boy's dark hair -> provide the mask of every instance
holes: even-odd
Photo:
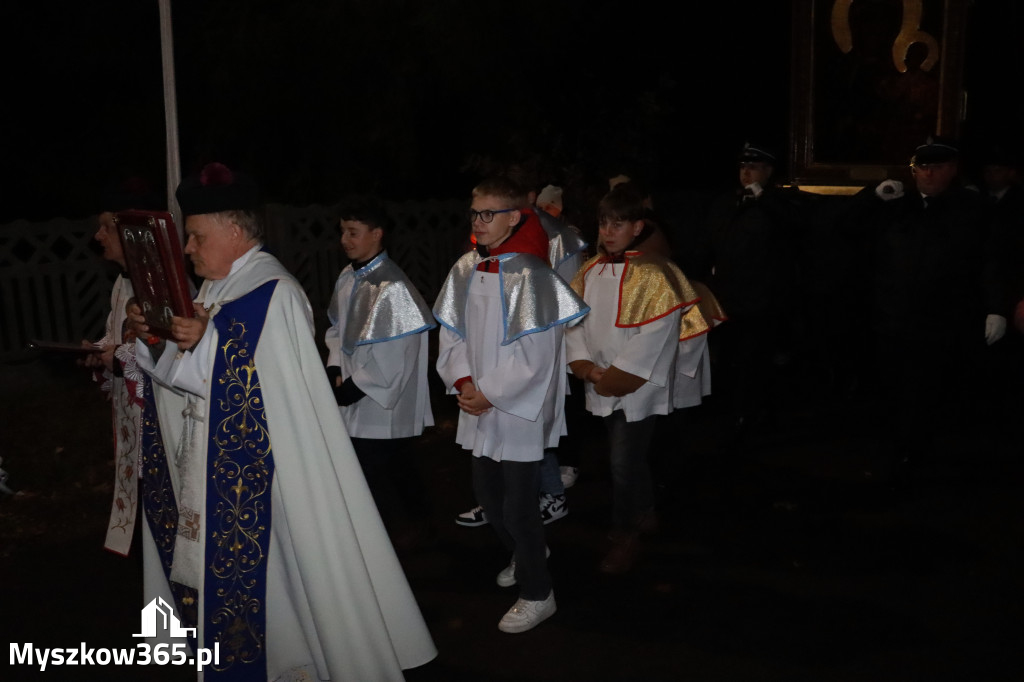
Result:
[[[641,220],[645,217],[644,195],[631,183],[621,183],[604,196],[599,203],[598,210],[598,218],[600,222],[606,219],[634,221]]]
[[[516,183],[504,176],[495,176],[482,181],[473,189],[472,196],[493,196],[502,199],[505,203],[505,208],[518,209],[524,207],[526,200],[526,192]]]
[[[372,229],[381,229],[385,236],[389,233],[392,227],[392,220],[381,202],[374,199],[359,199],[350,201],[342,205],[339,218],[345,220],[362,222]]]

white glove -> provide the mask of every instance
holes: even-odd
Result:
[[[985,327],[985,337],[987,345],[991,345],[1001,339],[1006,332],[1007,322],[1006,318],[1000,315],[990,314],[986,316]]]
[[[745,190],[749,190],[749,193],[753,195],[756,198],[760,196],[763,192],[763,188],[758,182],[754,182],[744,187]]]
[[[885,201],[899,198],[904,195],[904,187],[902,181],[887,179],[879,184],[875,189],[876,196]]]

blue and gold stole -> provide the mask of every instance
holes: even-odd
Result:
[[[205,556],[206,574],[204,586],[205,646],[212,649],[215,642],[220,642],[220,662],[205,673],[212,680],[245,680],[266,679],[266,577],[271,524],[271,490],[274,466],[263,397],[254,358],[277,281],[271,280],[241,298],[223,305],[212,321],[217,326],[218,342],[208,402],[208,442],[206,507],[207,518]]]
[[[207,667],[205,676],[212,680],[241,680],[266,679],[266,574],[271,522],[270,494],[274,468],[263,398],[253,359],[277,281],[273,279],[244,297],[223,306],[213,320],[218,332],[218,347],[209,397],[207,471],[204,607],[205,622],[203,646],[210,649],[220,642],[219,665]],[[144,512],[159,553],[164,571],[169,580],[180,520],[149,377],[144,378],[144,390],[141,494]],[[168,580],[184,627],[195,627],[198,619],[198,590]]]

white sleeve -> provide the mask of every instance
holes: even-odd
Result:
[[[340,325],[333,325],[325,332],[325,342],[328,352],[326,366],[341,366],[341,352]]]
[[[94,343],[98,346],[117,345],[114,327],[114,312],[112,309],[108,316],[105,325],[105,333],[103,337]]]
[[[325,334],[325,342],[328,352],[326,366],[341,366],[341,341],[342,325],[339,314],[338,297],[341,284],[341,277],[339,277],[327,311],[329,320],[332,324],[327,330]]]
[[[448,390],[449,394],[458,393],[454,388],[454,383],[460,379],[472,374],[468,360],[466,343],[464,339],[446,327],[441,324],[439,332],[439,351],[436,366],[437,371]]]
[[[205,398],[208,392],[209,359],[216,340],[215,326],[211,322],[194,350],[181,353],[173,342],[167,340],[165,350],[155,362],[149,348],[141,339],[136,339],[136,360],[138,367],[147,373],[159,384],[176,392],[185,391]]]
[[[172,380],[172,385],[195,395],[205,398],[208,394],[208,378],[210,374],[210,360],[217,336],[216,329],[211,319],[207,325],[203,336],[193,350],[184,352],[175,364]]]
[[[690,378],[694,378],[701,367],[707,351],[708,334],[705,333],[679,342],[676,357],[676,373],[684,375]]]
[[[587,342],[587,338],[585,328],[585,324],[581,323],[567,329],[565,333],[566,351],[566,364],[581,360],[593,361]]]
[[[138,338],[135,340],[136,348],[136,358],[138,367],[155,378],[159,378],[155,376],[155,363],[153,359],[148,345]]]
[[[137,367],[146,373],[158,384],[176,393],[181,392],[172,385],[171,380],[175,358],[178,353],[177,347],[172,343],[168,341],[164,351],[157,360],[153,359],[150,347],[140,339],[136,339],[135,344]]]
[[[638,332],[628,339],[611,364],[624,371],[642,378],[658,386],[667,385],[672,361],[677,348],[680,325],[680,313],[678,310],[662,318],[648,323],[638,328]]]
[[[564,371],[564,367],[557,367],[562,341],[562,330],[559,325],[550,329],[521,337],[513,343],[513,352],[508,355],[484,377],[474,378],[475,385],[497,409],[534,422],[539,417],[554,371]]]
[[[411,334],[392,340],[358,346],[353,355],[353,365],[352,378],[357,387],[375,402],[386,409],[393,409],[397,403],[415,368],[419,352],[419,334]]]

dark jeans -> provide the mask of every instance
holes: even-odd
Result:
[[[381,517],[390,526],[418,521],[430,516],[423,482],[410,445],[411,438],[391,439],[369,439],[352,437],[351,441]]]
[[[627,531],[634,530],[643,517],[653,510],[655,499],[652,475],[649,460],[649,452],[655,429],[657,416],[653,415],[637,422],[627,422],[623,410],[618,410],[603,419],[608,433],[610,467],[613,487],[613,529]]]
[[[557,455],[559,464],[563,466],[579,467],[582,459],[580,449],[580,434],[585,432],[593,426],[589,420],[592,418],[585,405],[585,384],[570,373],[568,380],[571,393],[565,397],[564,411],[566,423],[567,435],[560,438]]]
[[[483,508],[491,525],[506,548],[513,553],[516,563],[515,575],[522,599],[533,601],[545,600],[551,592],[551,578],[546,565],[546,546],[543,527],[538,508],[540,461],[528,462],[497,462],[487,457],[474,457],[471,464],[475,497]]]

